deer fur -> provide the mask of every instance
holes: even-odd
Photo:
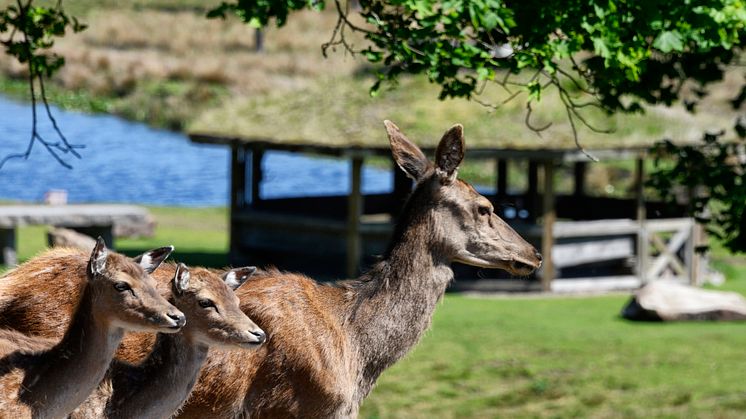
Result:
[[[249,267],[229,271],[221,277],[208,270],[197,268],[192,275],[184,264],[180,264],[176,268],[171,284],[171,302],[186,314],[187,322],[180,332],[173,334],[158,334],[153,349],[142,364],[135,365],[115,360],[97,390],[73,413],[72,418],[169,418],[187,398],[196,380],[200,369],[207,356],[209,347],[220,347],[254,349],[264,342],[266,335],[240,310],[239,301],[234,291],[252,275],[257,268]]]
[[[155,291],[155,283],[139,265],[122,256],[108,252],[100,237],[87,264],[84,272],[77,272],[88,280],[83,281],[80,298],[62,340],[50,348],[44,348],[49,339],[39,339],[37,345],[30,338],[18,339],[19,349],[4,355],[0,362],[0,417],[63,418],[84,401],[102,379],[126,330],[177,331],[183,324],[184,316]],[[1,332],[0,347],[9,348],[18,337],[16,332]],[[78,252],[70,252],[69,257],[81,259],[85,256]],[[22,265],[10,274],[24,272],[29,266]]]
[[[395,228],[391,243],[382,260],[357,279],[322,285],[305,276],[271,270],[259,272],[237,292],[243,311],[268,333],[268,342],[256,351],[218,349],[210,351],[191,395],[177,416],[185,418],[282,417],[325,418],[355,417],[364,398],[368,395],[380,374],[410,350],[429,326],[435,308],[453,277],[450,265],[455,261],[482,267],[503,269],[515,275],[527,275],[541,266],[541,255],[494,213],[491,203],[466,183],[457,178],[457,169],[465,154],[463,128],[457,125],[446,131],[437,149],[434,165],[393,123],[385,121],[395,161],[416,183]],[[152,336],[134,335],[126,337],[118,357],[133,362],[142,359],[153,344]],[[165,284],[174,274],[167,264],[153,274],[157,281]],[[34,332],[43,330],[45,336],[57,327],[46,321],[44,325],[35,324]],[[41,306],[34,306],[25,315],[39,315],[47,310]],[[55,305],[62,299],[57,297],[44,305]],[[4,311],[0,296],[0,315]]]

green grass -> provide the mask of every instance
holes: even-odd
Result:
[[[737,418],[746,408],[746,383],[743,379],[743,349],[746,345],[746,323],[633,323],[620,319],[618,313],[628,298],[623,295],[592,297],[472,297],[448,294],[436,311],[432,327],[417,347],[400,362],[384,373],[362,409],[362,418],[547,417],[690,417]],[[176,245],[175,258],[193,264],[220,266],[225,264],[227,248],[227,210],[223,208],[191,209],[150,207],[158,222],[155,238],[137,240],[123,239],[117,242],[119,250],[135,255],[145,249],[170,244]],[[728,280],[722,288],[746,294],[746,258],[727,254],[716,242],[713,248],[713,265],[726,274]],[[19,255],[25,259],[40,251],[45,244],[44,227],[19,228]]]
[[[362,418],[389,417],[415,418],[442,417],[740,417],[746,405],[746,388],[741,367],[746,336],[744,324],[690,323],[686,324],[634,323],[620,319],[617,315],[628,297],[614,296],[583,298],[473,298],[449,295],[437,310],[432,329],[412,353],[385,373],[363,407]]]
[[[46,86],[46,91],[49,102],[54,104],[64,109],[69,109],[89,113],[104,113],[111,112],[112,108],[112,102],[110,98],[96,95],[84,90],[70,90],[64,89],[54,84],[50,83]],[[28,81],[24,79],[11,78],[0,76],[0,91],[4,95],[20,100],[26,101],[30,97]]]

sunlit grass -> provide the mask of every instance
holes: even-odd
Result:
[[[634,323],[621,320],[618,315],[627,298],[623,295],[592,297],[473,297],[447,295],[436,311],[432,327],[414,351],[382,375],[377,386],[364,404],[361,418],[552,417],[701,417],[738,418],[746,407],[746,389],[741,366],[746,345],[746,323],[719,324],[699,322],[682,324]],[[131,255],[149,248],[171,244],[176,246],[175,258],[192,264],[225,265],[227,258],[227,208],[194,209],[150,207],[158,222],[155,237],[146,239],[122,239],[117,241],[118,248]],[[746,258],[727,254],[716,242],[713,248],[713,265],[724,272],[728,280],[722,288],[746,293]],[[19,228],[19,252],[21,259],[29,258],[44,248],[46,227]]]

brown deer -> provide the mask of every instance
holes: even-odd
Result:
[[[141,266],[120,255],[108,252],[103,241],[99,238],[86,265],[80,300],[75,309],[67,330],[59,343],[47,349],[48,339],[40,339],[38,351],[31,351],[33,345],[28,338],[19,342],[20,350],[4,354],[0,362],[0,417],[62,418],[66,416],[85,400],[101,381],[126,330],[177,332],[185,323],[184,315],[157,293],[155,282]],[[0,332],[1,347],[8,348],[18,332]],[[39,261],[33,260],[12,271],[9,275],[21,274]],[[144,262],[148,268],[161,261],[154,261],[151,253]],[[156,252],[159,259],[168,255],[172,249],[160,249]],[[82,259],[85,255],[78,251],[70,251],[70,257]]]
[[[269,341],[256,351],[216,350],[210,352],[190,397],[182,408],[179,417],[201,418],[264,417],[354,417],[380,374],[412,348],[429,325],[435,307],[454,275],[449,265],[455,261],[488,268],[499,268],[520,276],[527,275],[541,266],[541,255],[494,213],[491,203],[465,182],[457,179],[457,169],[464,156],[463,127],[457,124],[445,133],[437,149],[435,164],[431,163],[417,146],[408,140],[393,123],[385,121],[395,161],[416,183],[395,228],[391,243],[382,260],[358,279],[322,285],[304,276],[271,271],[256,273],[248,284],[237,291],[243,311],[267,332]],[[125,338],[121,357],[133,362],[141,358],[153,341],[147,337]],[[52,337],[64,319],[45,319],[29,331]],[[50,301],[26,309],[28,316],[41,316],[65,298],[56,296]],[[154,273],[156,280],[165,284],[173,275],[163,267]],[[0,291],[0,317],[4,310]]]
[[[185,314],[188,321],[178,334],[158,334],[152,351],[142,364],[136,365],[114,361],[98,389],[73,413],[72,417],[83,419],[95,417],[116,418],[169,418],[187,398],[196,380],[201,367],[207,356],[209,347],[246,348],[252,349],[264,342],[266,335],[240,310],[238,298],[233,291],[242,285],[254,272],[257,268],[249,267],[228,271],[222,278],[203,268],[195,268],[192,274],[184,264],[176,266],[171,285],[171,302]]]
[[[255,275],[249,285],[238,290],[243,310],[268,332],[269,343],[256,352],[222,351],[212,352],[190,397],[178,416],[188,418],[211,417],[354,417],[380,374],[410,350],[428,327],[435,308],[453,277],[450,266],[453,261],[489,268],[501,268],[515,275],[527,275],[541,266],[541,255],[495,214],[491,203],[465,182],[457,179],[457,169],[464,156],[463,127],[457,125],[446,131],[437,148],[435,164],[431,163],[417,146],[408,140],[393,123],[385,121],[395,161],[417,184],[404,207],[388,249],[382,260],[358,279],[325,286],[303,276],[270,271]]]

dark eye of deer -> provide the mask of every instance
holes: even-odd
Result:
[[[214,302],[208,299],[202,299],[198,301],[199,306],[203,308],[215,307]]]
[[[490,208],[485,206],[481,206],[478,208],[478,212],[481,216],[485,216],[490,214],[491,212]]]
[[[128,283],[123,282],[119,282],[115,284],[114,283],[114,287],[117,291],[122,292],[131,290],[131,288]]]

